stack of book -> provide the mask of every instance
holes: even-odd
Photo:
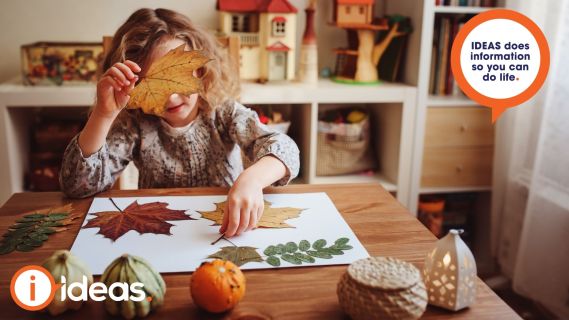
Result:
[[[482,7],[494,7],[496,2],[495,0],[435,0],[435,4],[438,6],[461,6]]]
[[[435,27],[433,37],[433,45],[431,59],[431,67],[429,93],[433,95],[455,95],[461,93],[453,77],[450,66],[450,55],[453,42],[454,39],[469,17],[462,15],[452,15],[448,16],[442,15],[437,15],[435,21]]]

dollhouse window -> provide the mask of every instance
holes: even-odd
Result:
[[[346,8],[346,14],[350,14],[351,10],[351,7],[349,6],[344,7]]]
[[[235,15],[233,15],[232,18],[232,31],[234,32],[238,32],[239,30],[239,16]]]
[[[272,30],[273,32],[272,31],[273,36],[285,36],[286,32],[286,20],[283,18],[278,17],[274,19],[273,18]]]
[[[235,32],[250,32],[250,22],[251,18],[249,15],[245,15],[235,14],[237,15],[232,15],[232,31]]]
[[[359,11],[360,15],[363,15],[365,10],[364,11],[364,6],[359,6]]]

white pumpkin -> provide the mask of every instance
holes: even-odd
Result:
[[[85,275],[87,279],[87,288],[93,283],[93,276],[87,265],[78,258],[74,256],[67,250],[58,250],[51,256],[42,263],[43,267],[50,272],[54,279],[56,284],[61,283],[61,276],[65,276],[67,285],[68,285],[74,282],[82,282]],[[69,309],[76,310],[82,306],[83,301],[73,301],[67,296],[62,302],[61,295],[61,290],[56,290],[54,298],[50,304],[46,308],[51,315],[58,315]],[[80,288],[76,287],[71,290],[75,297],[81,295]]]

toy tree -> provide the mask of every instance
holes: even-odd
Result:
[[[334,17],[333,25],[340,28],[346,29],[348,36],[348,48],[339,48],[334,50],[337,55],[336,73],[335,80],[342,82],[369,83],[377,83],[379,78],[377,68],[380,60],[384,52],[395,37],[407,34],[399,30],[399,23],[396,22],[389,27],[386,19],[373,18],[373,8],[374,0],[335,0]],[[384,38],[376,44],[377,33],[385,30],[389,30]]]

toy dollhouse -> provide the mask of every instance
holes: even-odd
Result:
[[[269,81],[278,80],[292,80],[295,74],[296,24],[297,9],[286,0],[217,0],[217,9],[219,13],[220,31],[223,35],[240,37],[240,78],[247,80]]]

